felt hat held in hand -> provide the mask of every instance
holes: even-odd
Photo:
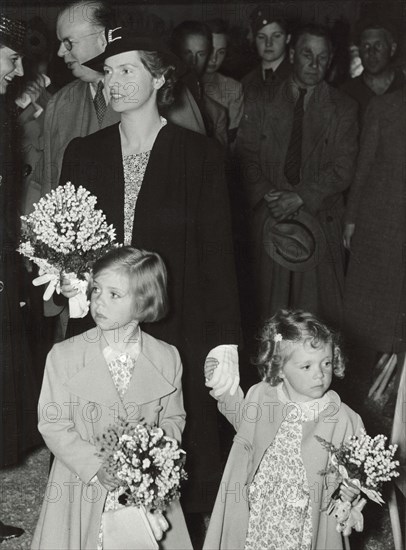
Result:
[[[325,255],[326,251],[326,239],[322,228],[316,218],[301,208],[296,217],[279,221],[269,215],[265,221],[263,228],[263,245],[268,255],[275,261],[282,266],[290,270],[299,272],[311,270],[315,267]]]

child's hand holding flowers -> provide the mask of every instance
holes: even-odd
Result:
[[[108,427],[102,437],[97,439],[98,454],[103,460],[103,466],[99,471],[101,476],[100,483],[106,482],[114,488],[119,485],[121,487],[119,499],[120,504],[127,506],[143,506],[148,512],[164,511],[170,502],[180,496],[180,483],[187,477],[183,467],[185,459],[185,453],[179,446],[176,440],[165,435],[162,429],[158,427],[150,427],[142,423],[133,425],[125,419],[119,418],[115,425]]]
[[[361,491],[359,487],[355,484],[351,483],[351,481],[343,481],[340,485],[339,490],[339,494],[340,498],[343,502],[347,501],[351,503],[359,496]]]
[[[113,475],[109,473],[105,470],[103,466],[101,466],[96,475],[98,480],[104,488],[108,491],[112,491],[118,487],[120,486],[120,482],[115,475]]]
[[[333,474],[339,484],[338,488],[333,494],[330,502],[326,510],[328,514],[333,513],[337,520],[337,530],[348,536],[353,528],[361,532],[363,526],[362,510],[367,502],[365,498],[358,498],[361,493],[371,500],[379,504],[383,503],[381,492],[383,484],[399,474],[397,470],[399,462],[393,459],[398,445],[390,445],[385,449],[387,438],[381,434],[371,438],[363,429],[360,436],[352,436],[338,447],[317,436],[318,441],[329,451],[330,455],[329,467],[320,474]]]

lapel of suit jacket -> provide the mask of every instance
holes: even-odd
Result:
[[[399,90],[389,96],[391,100],[386,96],[387,101],[385,103],[385,123],[393,127],[394,131],[396,131],[396,135],[399,136],[399,132],[404,135],[406,128],[406,110],[404,106],[404,99],[406,91],[406,84],[402,90],[402,91]]]
[[[275,162],[283,162],[286,156],[293,120],[293,115],[294,99],[292,95],[289,79],[282,83],[274,99],[270,104],[265,106],[265,114],[264,133],[266,136],[269,132],[271,139],[271,150],[264,161],[269,163],[271,158]],[[279,150],[275,150],[275,145]]]
[[[102,404],[109,408],[118,407],[118,414],[125,417],[132,412],[126,408],[127,404],[142,405],[157,400],[174,392],[175,388],[161,374],[150,358],[153,354],[148,339],[143,338],[142,349],[136,362],[129,386],[122,400],[117,391],[102,351],[105,346],[104,340],[100,337],[100,331],[96,328],[86,333],[88,342],[85,344],[84,365],[78,372],[65,383],[68,391],[87,401]]]
[[[314,151],[319,147],[323,140],[328,140],[327,135],[329,126],[336,111],[336,105],[331,96],[328,84],[324,81],[315,88],[311,97],[304,115],[303,124],[303,139],[302,162],[302,170],[310,160]]]

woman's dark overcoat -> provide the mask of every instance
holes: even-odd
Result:
[[[1,135],[0,160],[0,343],[0,466],[9,466],[18,462],[27,450],[40,443],[41,438],[36,426],[37,422],[36,407],[39,391],[39,383],[36,379],[33,367],[33,342],[29,333],[26,292],[24,294],[24,271],[20,255],[16,251],[18,240],[20,223],[19,218],[19,202],[22,178],[17,156],[18,146],[16,140],[16,118],[11,115],[5,103],[4,98],[0,98],[0,123]]]
[[[186,511],[210,511],[221,473],[216,409],[204,385],[203,365],[207,354],[215,345],[238,343],[240,321],[233,253],[229,204],[224,176],[223,153],[215,142],[203,136],[168,123],[160,131],[153,146],[135,210],[132,246],[158,252],[163,258],[168,269],[168,284],[170,299],[170,314],[165,320],[143,327],[146,331],[178,348],[184,365],[183,385],[187,419],[184,442],[189,458],[187,467],[190,480],[185,492],[188,503]],[[118,241],[123,242],[124,180],[119,125],[117,124],[89,136],[73,140],[66,149],[60,182],[72,181],[75,186],[82,185],[99,198],[96,206],[104,211],[108,221],[116,228]]]

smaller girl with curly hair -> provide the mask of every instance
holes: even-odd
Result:
[[[335,391],[329,389],[334,375],[340,378],[344,375],[345,361],[340,348],[339,335],[310,313],[298,310],[281,310],[264,324],[260,333],[258,351],[253,363],[258,367],[262,381],[250,388],[245,398],[240,387],[234,396],[227,392],[216,396],[221,411],[235,427],[237,432],[225,469],[204,546],[205,549],[283,550],[338,549],[343,547],[341,534],[336,531],[337,520],[322,511],[337,488],[333,481],[326,483],[321,472],[328,467],[329,456],[327,450],[316,440],[316,435],[338,446],[351,435],[358,435],[363,425],[361,417],[344,404]],[[356,488],[341,485],[339,489],[342,500],[354,500],[359,492]],[[212,374],[216,367],[216,360],[207,360],[205,365],[206,385],[211,386]]]

